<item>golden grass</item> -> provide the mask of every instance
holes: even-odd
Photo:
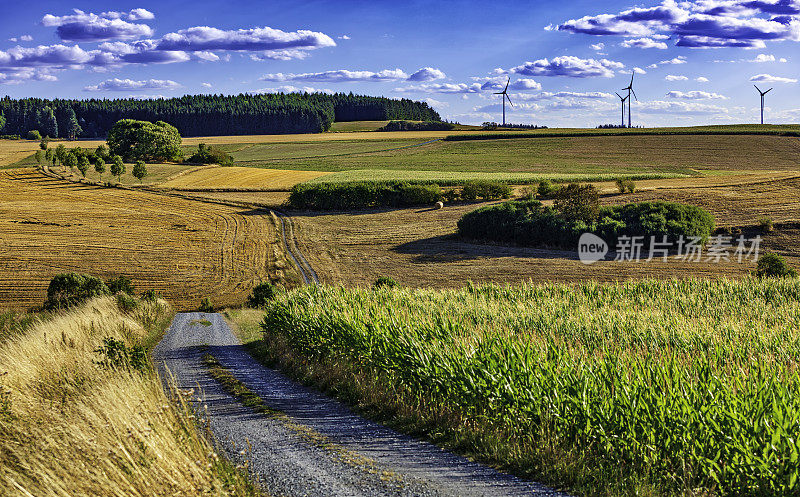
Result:
[[[121,274],[130,276],[139,291],[151,289],[161,293],[178,309],[194,309],[205,296],[216,305],[240,305],[257,283],[272,279],[284,280],[296,278],[295,268],[285,258],[280,238],[270,215],[244,209],[197,202],[150,193],[77,184],[49,178],[29,169],[0,170],[0,252],[0,302],[3,308],[27,308],[44,302],[48,282],[55,274],[72,271],[87,272],[105,278]]]
[[[214,167],[199,169],[161,183],[161,187],[177,189],[233,189],[256,190],[287,190],[296,184],[330,174],[329,172],[284,170],[276,169],[260,169],[244,167]]]
[[[219,460],[212,446],[200,436],[187,410],[172,403],[164,393],[154,373],[102,368],[95,362],[99,357],[95,351],[107,336],[124,341],[129,345],[145,340],[148,332],[141,323],[166,313],[165,304],[141,304],[132,317],[120,312],[112,298],[100,298],[82,307],[38,324],[21,335],[0,344],[0,380],[6,395],[5,410],[0,409],[0,495],[60,496],[243,495],[242,489],[230,481],[231,475],[221,476]]]

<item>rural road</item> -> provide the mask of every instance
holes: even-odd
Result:
[[[246,465],[270,495],[337,497],[342,496],[515,496],[520,495],[567,496],[546,487],[511,476],[445,451],[429,443],[417,440],[360,417],[338,402],[295,383],[280,373],[256,362],[245,350],[219,313],[182,313],[177,315],[164,337],[154,350],[154,359],[164,379],[172,375],[181,390],[193,389],[197,397],[194,404],[206,421],[225,452],[233,461]],[[229,395],[208,373],[201,359],[207,353],[212,355],[271,408],[281,411],[285,416],[258,414]],[[326,443],[314,443],[315,438]]]

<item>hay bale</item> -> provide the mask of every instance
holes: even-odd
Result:
[[[443,202],[441,201],[439,201],[434,204],[434,209],[442,209],[443,207]]]

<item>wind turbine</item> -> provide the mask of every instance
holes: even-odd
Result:
[[[621,102],[621,127],[625,127],[625,101],[630,97],[628,96],[623,97],[616,92],[614,93],[620,98]]]
[[[506,124],[505,113],[505,102],[507,98],[510,105],[511,103],[512,107],[513,105],[507,92],[508,87],[510,83],[510,77],[509,77],[506,85],[503,91],[501,92],[494,92],[494,94],[499,94],[503,95],[502,99],[503,107],[503,126],[507,125]]]
[[[628,86],[622,89],[628,91],[627,99],[628,97],[628,128],[631,128],[631,105],[630,98],[632,93],[638,103],[638,98],[633,90],[633,83],[635,72],[632,72],[631,80]],[[624,126],[624,121],[623,124]]]
[[[774,88],[771,88],[767,90],[762,92],[756,85],[753,86],[756,88],[760,95],[761,103],[761,123],[763,126],[764,122],[764,108],[765,96],[768,92],[772,90]]]

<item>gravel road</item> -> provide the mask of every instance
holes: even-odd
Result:
[[[244,349],[220,314],[208,313],[182,313],[177,315],[165,336],[154,350],[154,358],[163,376],[172,375],[181,390],[193,389],[198,396],[195,405],[202,413],[226,454],[234,461],[247,464],[254,477],[260,481],[267,492],[273,495],[330,497],[395,495],[410,496],[502,496],[510,495],[567,496],[544,486],[522,480],[442,450],[432,444],[417,440],[360,417],[338,402],[295,383],[280,373],[257,363]],[[204,353],[209,353],[260,397],[268,407],[282,411],[288,418],[272,417],[255,413],[228,394],[209,375],[201,360]],[[309,432],[334,444],[309,443]]]

